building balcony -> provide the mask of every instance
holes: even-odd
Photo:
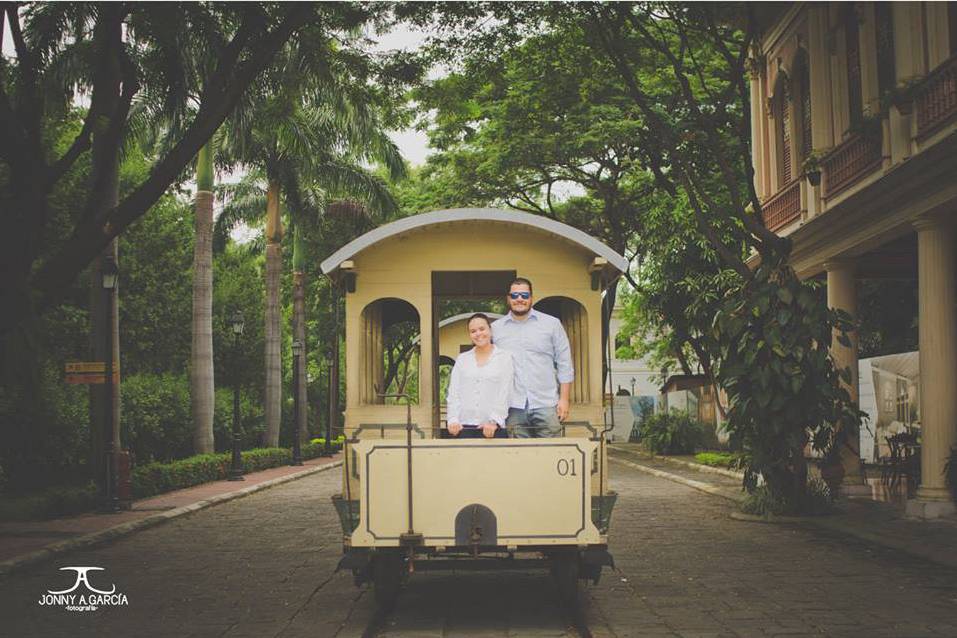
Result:
[[[769,230],[775,231],[787,225],[801,216],[801,202],[800,191],[801,179],[795,179],[762,204],[762,214],[765,225]]]
[[[916,91],[914,96],[917,124],[917,138],[925,138],[951,119],[957,112],[957,54],[939,66],[932,72]]]
[[[868,135],[858,134],[843,142],[823,158],[821,162],[824,198],[831,198],[850,187],[882,165],[882,135],[879,128],[876,131]]]

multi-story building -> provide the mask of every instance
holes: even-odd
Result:
[[[859,2],[803,3],[762,4],[758,12],[761,32],[753,57],[751,84],[753,153],[756,185],[767,227],[793,240],[791,263],[801,278],[826,277],[829,303],[855,314],[857,280],[864,278],[912,278],[919,287],[921,486],[908,508],[909,514],[929,518],[955,511],[945,483],[944,466],[957,437],[957,304],[954,224],[957,219],[957,2]],[[856,339],[848,349],[835,344],[835,357],[854,372],[851,393],[858,398]]]

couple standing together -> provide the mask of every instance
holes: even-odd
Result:
[[[452,370],[447,396],[447,430],[450,435],[460,438],[505,438],[511,435],[517,438],[553,437],[561,435],[561,422],[568,417],[570,389],[574,376],[569,341],[559,319],[532,309],[532,284],[527,278],[516,278],[509,286],[507,301],[510,313],[492,323],[482,312],[471,315],[466,326],[474,348],[460,354]]]

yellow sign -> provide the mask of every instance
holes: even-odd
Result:
[[[99,361],[92,362],[71,362],[65,363],[65,381],[69,384],[102,384],[106,383],[105,362]],[[113,375],[114,383],[118,383],[119,367],[118,362],[114,362],[114,366]]]

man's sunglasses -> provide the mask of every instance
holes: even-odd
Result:
[[[516,300],[520,298],[524,300],[528,300],[531,296],[531,292],[510,292],[509,297],[514,300]]]

